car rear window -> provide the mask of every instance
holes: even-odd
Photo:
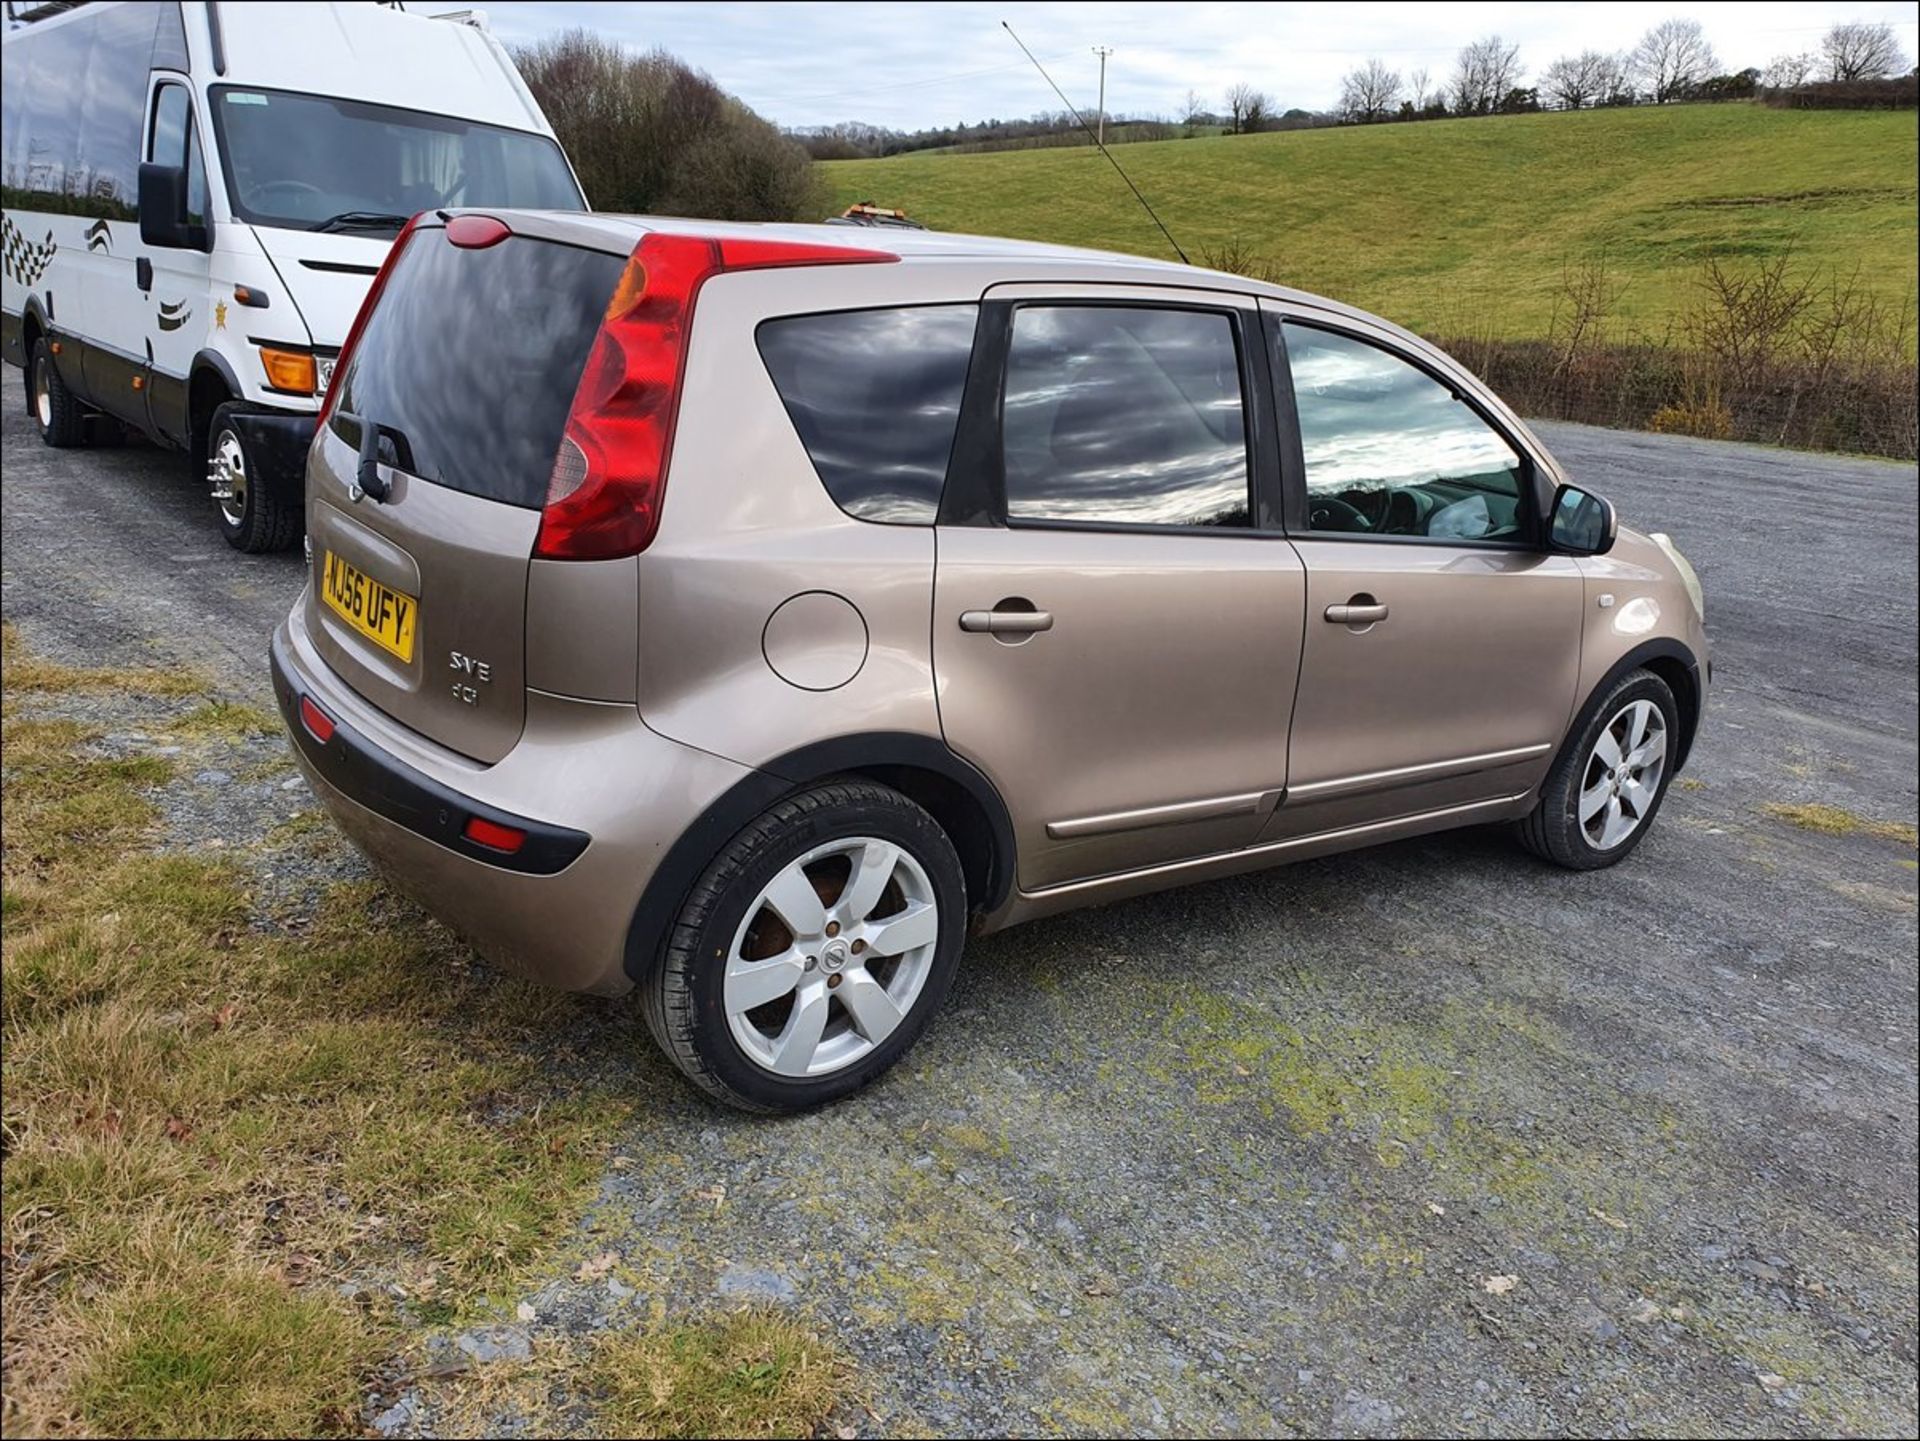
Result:
[[[757,342],[770,376],[821,479],[835,503],[856,518],[888,523],[931,524],[936,516],[964,391],[977,313],[975,304],[836,312],[768,320],[758,327]]]
[[[338,435],[357,445],[360,420],[376,423],[393,442],[403,468],[425,479],[479,497],[525,507],[543,506],[563,428],[588,352],[625,265],[625,257],[517,236],[479,250],[455,247],[437,227],[414,233],[393,270],[342,377],[334,418]]]

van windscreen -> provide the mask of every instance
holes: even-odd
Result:
[[[208,95],[235,216],[252,224],[301,229],[340,228],[341,217],[395,216],[388,233],[416,212],[456,207],[582,210],[585,204],[557,144],[547,136],[452,117],[339,98],[260,88],[215,86]]]
[[[343,441],[358,446],[361,421],[378,425],[407,472],[465,493],[522,507],[542,507],[567,416],[591,344],[626,263],[623,256],[516,236],[480,249],[458,248],[435,226],[416,230],[406,243],[342,373],[332,423]]]

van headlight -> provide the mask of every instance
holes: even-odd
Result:
[[[1677,548],[1666,533],[1655,532],[1650,537],[1672,560],[1698,617],[1704,623],[1704,594],[1697,573],[1691,564]]]

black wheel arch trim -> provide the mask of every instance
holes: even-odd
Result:
[[[1584,716],[1596,698],[1603,695],[1633,670],[1644,668],[1653,660],[1672,660],[1682,665],[1690,679],[1692,694],[1676,694],[1675,699],[1680,708],[1681,736],[1674,766],[1675,775],[1683,768],[1688,758],[1704,712],[1704,691],[1699,660],[1687,645],[1669,638],[1657,638],[1642,643],[1624,654],[1581,699],[1573,717],[1575,721]],[[1571,725],[1554,756],[1553,764],[1557,765],[1568,747],[1577,741],[1578,737]]]
[[[228,390],[230,399],[244,399],[244,390],[231,364],[223,354],[209,348],[197,352],[189,365],[187,378],[189,385],[205,369],[212,369],[220,375]]]
[[[624,967],[635,984],[643,983],[658,959],[674,921],[698,879],[720,850],[768,807],[806,787],[836,776],[906,768],[931,773],[961,788],[986,819],[991,850],[984,894],[969,898],[975,910],[990,913],[1011,895],[1015,870],[1015,840],[1010,814],[996,787],[985,774],[938,738],[907,732],[875,732],[835,738],[795,749],[755,769],[722,794],[668,849],[650,878],[629,926]]]

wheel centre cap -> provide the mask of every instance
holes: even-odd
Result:
[[[821,962],[823,969],[829,972],[838,972],[844,968],[849,958],[849,953],[844,942],[836,940],[829,943],[822,954]]]

